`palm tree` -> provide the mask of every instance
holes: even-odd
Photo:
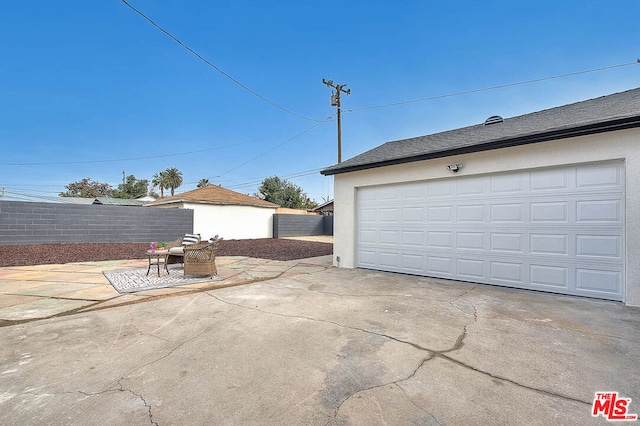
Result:
[[[182,185],[183,181],[182,174],[177,168],[172,167],[167,169],[163,172],[166,176],[166,182],[168,186],[171,190],[171,195],[173,196],[176,188]]]
[[[156,187],[160,189],[160,196],[164,198],[164,189],[166,189],[170,188],[170,186],[167,177],[166,171],[161,171],[161,172],[154,174],[151,182],[154,190]]]
[[[207,186],[210,185],[209,180],[205,178],[202,179],[201,178],[197,185],[198,188],[202,188]]]

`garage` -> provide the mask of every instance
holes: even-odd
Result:
[[[485,121],[464,127],[387,142],[325,169],[320,173],[334,178],[334,265],[340,268],[362,268],[523,289],[621,302],[640,308],[640,182],[640,87],[629,90],[508,118],[489,114]]]
[[[503,173],[366,187],[357,189],[357,221],[356,267],[520,288],[622,301],[624,297],[624,201],[623,166],[621,162],[606,162]]]

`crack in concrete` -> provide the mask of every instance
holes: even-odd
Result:
[[[336,419],[339,412],[344,403],[359,393],[382,387],[389,385],[394,385],[401,389],[403,393],[409,402],[430,416],[436,423],[440,424],[431,413],[416,404],[406,393],[404,389],[399,383],[407,381],[413,378],[426,362],[438,356],[441,356],[446,353],[459,350],[463,345],[464,340],[467,335],[467,326],[477,321],[477,311],[473,303],[463,298],[476,287],[474,286],[458,296],[453,300],[448,303],[465,315],[469,314],[453,304],[460,298],[470,304],[473,309],[473,322],[463,325],[463,331],[457,338],[455,343],[450,349],[439,351],[424,348],[411,342],[406,342],[387,335],[373,332],[373,334],[389,338],[398,342],[409,344],[418,349],[427,351],[431,354],[422,360],[420,364],[413,371],[410,375],[405,378],[354,392],[343,400],[338,406],[334,412],[333,417],[325,426],[331,423]],[[369,331],[356,328],[358,330],[366,332],[371,332]],[[445,355],[443,359],[449,359]]]
[[[441,425],[441,424],[434,415],[429,412],[422,407],[420,406],[408,395],[407,394],[404,388],[396,383],[394,383],[395,386],[399,389],[400,389],[403,394],[408,401],[414,406],[423,412],[431,418],[436,424]],[[420,365],[414,372],[412,376],[416,373],[418,369],[420,369],[422,365]],[[404,379],[407,380],[409,379]]]
[[[325,323],[352,330],[383,337],[396,342],[409,345],[419,350],[428,352],[430,355],[422,360],[415,370],[406,378],[360,390],[346,397],[337,407],[332,417],[325,425],[331,424],[336,419],[339,412],[344,403],[359,393],[393,384],[401,388],[400,383],[411,379],[430,359],[440,358],[480,374],[509,383],[527,390],[537,392],[545,395],[585,404],[591,406],[591,402],[583,401],[579,399],[526,385],[504,377],[499,376],[477,368],[455,359],[446,354],[462,349],[468,332],[467,327],[477,322],[478,318],[477,310],[474,304],[464,297],[478,286],[474,286],[456,297],[453,301],[448,302],[453,307],[464,314],[473,316],[473,320],[464,325],[462,331],[451,348],[439,351],[427,348],[413,342],[405,340],[386,334],[358,327],[350,326],[333,321],[301,315],[294,315],[279,313],[228,301],[207,292],[206,294],[222,303],[265,314],[278,316],[286,318],[299,319]],[[453,304],[458,300],[464,300],[474,309],[471,315]],[[415,404],[409,397],[410,403]]]
[[[146,401],[143,396],[137,393],[130,389],[125,389],[121,383],[124,378],[124,376],[117,381],[118,388],[114,389],[112,388],[97,392],[86,392],[81,390],[75,391],[60,392],[48,393],[41,394],[30,392],[24,392],[19,395],[31,395],[37,397],[45,396],[66,395],[75,395],[80,394],[87,397],[92,397],[101,395],[106,393],[121,392],[127,392],[135,396],[140,399],[145,407],[147,408],[150,422],[152,425],[159,426],[159,423],[153,421],[153,417],[151,409],[152,408]]]
[[[98,395],[104,393],[118,391],[128,392],[134,395],[140,399],[148,410],[149,414],[149,420],[152,425],[159,426],[159,423],[153,420],[152,406],[148,403],[142,394],[137,393],[131,389],[125,389],[122,381],[129,375],[135,371],[147,367],[168,357],[179,349],[203,335],[211,331],[214,327],[207,327],[206,329],[186,340],[181,342],[171,349],[165,354],[157,358],[146,363],[131,369],[121,376],[117,381],[118,389],[109,388],[100,392],[90,393],[82,391],[76,391],[79,393],[86,395]],[[132,324],[136,329],[138,328]]]
[[[522,384],[511,379],[500,376],[494,374],[480,369],[451,357],[443,353],[438,353],[433,357],[438,357],[470,370],[514,385],[522,388],[549,396],[561,398],[570,401],[584,404],[591,407],[594,401],[585,401],[565,395]]]
[[[118,384],[120,388],[120,391],[127,392],[128,392],[137,397],[142,401],[143,405],[147,408],[148,412],[149,421],[151,425],[159,426],[159,423],[153,420],[153,416],[152,409],[151,405],[149,405],[143,396],[130,389],[125,389],[121,382],[124,378],[125,377],[123,377],[118,380]]]

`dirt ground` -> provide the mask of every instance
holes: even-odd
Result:
[[[125,259],[139,259],[145,257],[145,252],[148,248],[148,243],[73,243],[69,244],[13,245],[0,246],[0,267],[9,266],[22,266],[42,264],[53,264],[88,261],[118,260]],[[231,240],[223,240],[217,256],[244,256],[276,260],[289,260],[306,258],[333,254],[333,244],[317,242],[267,238],[265,239]]]

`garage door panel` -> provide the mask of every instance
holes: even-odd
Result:
[[[449,179],[357,189],[357,266],[361,267],[483,283],[616,300],[624,300],[624,175],[621,161],[479,176],[456,176]]]
[[[513,263],[494,261],[490,261],[490,279],[499,282],[513,284],[523,284],[523,265],[520,263]]]
[[[388,202],[392,200],[396,200],[401,199],[401,192],[396,189],[397,188],[387,187],[382,187],[379,192],[377,198],[382,201]]]
[[[427,208],[427,222],[444,223],[453,223],[453,207],[449,206],[435,206]]]
[[[438,181],[432,181],[427,184],[427,194],[428,198],[432,198],[447,197],[453,195],[454,190],[453,186],[455,185],[451,181],[447,180],[440,180]]]
[[[569,253],[569,234],[543,234],[531,233],[529,237],[530,243],[530,253],[532,254],[557,256],[558,255],[562,255],[567,256]]]
[[[376,223],[377,221],[377,209],[373,208],[368,208],[366,209],[361,209],[359,212],[359,217],[358,219],[360,224],[372,223]]]
[[[485,221],[486,205],[476,204],[478,205],[461,205],[457,207],[457,219],[458,223],[484,223]]]
[[[491,233],[490,242],[491,240],[491,252],[503,252],[522,253],[524,252],[523,239],[523,233]]]
[[[589,201],[577,201],[577,222],[582,222],[621,223],[621,200],[591,200]]]
[[[402,254],[402,264],[401,266],[403,270],[411,271],[414,273],[421,274],[425,272],[424,267],[425,263],[424,256],[419,254]]]
[[[493,194],[501,194],[508,193],[515,194],[524,192],[525,183],[521,176],[515,175],[494,175],[490,177],[490,192]]]
[[[602,188],[620,187],[622,183],[621,178],[622,180],[621,168],[616,163],[610,163],[608,164],[602,164],[586,165],[581,167],[576,170],[576,184],[577,188],[592,190]]]
[[[481,280],[486,279],[486,275],[485,268],[486,261],[482,260],[474,259],[469,259],[459,258],[456,263],[457,275],[464,279],[468,279]]]
[[[576,271],[576,289],[591,292],[610,293],[615,294],[619,292],[621,288],[622,277],[620,271],[612,270],[578,268]]]
[[[450,231],[428,231],[427,234],[427,248],[432,249],[446,249],[451,250],[453,247],[453,233]]]
[[[420,230],[403,230],[401,234],[402,241],[402,245],[410,249],[413,247],[416,248],[423,247],[425,244],[425,232]]]
[[[384,246],[400,246],[401,239],[400,236],[400,231],[394,230],[381,230],[379,233],[379,243]]]
[[[568,282],[569,268],[561,266],[555,266],[532,264],[530,267],[530,284],[545,287],[552,287],[556,290],[564,290],[568,289]]]
[[[607,257],[619,259],[621,258],[622,246],[622,237],[615,235],[576,235],[576,255],[579,256]]]
[[[484,241],[485,237],[485,232],[457,232],[457,244],[456,248],[463,250],[485,250],[485,245]]]
[[[362,229],[361,231],[360,229],[358,241],[360,245],[370,243],[368,244],[373,244],[377,243],[378,239],[377,237],[378,233],[378,231],[373,229],[370,230],[366,229]]]
[[[568,171],[563,169],[557,170],[550,170],[532,171],[530,175],[530,188],[533,193],[540,191],[546,193],[562,190],[567,190],[569,187],[569,180]]]
[[[462,180],[457,180],[457,194],[462,200],[465,197],[480,197],[484,195],[488,192],[487,185],[488,179]]]
[[[424,207],[416,207],[410,206],[412,207],[406,207],[402,208],[402,222],[406,224],[413,223],[420,224],[424,222]]]
[[[374,250],[369,250],[362,248],[359,253],[359,262],[360,266],[365,267],[371,267],[375,269],[378,263],[377,260],[377,252]]]
[[[449,257],[431,256],[427,256],[427,271],[440,277],[448,277],[453,275],[453,259]]]
[[[491,205],[490,209],[491,213],[491,222],[494,223],[510,222],[513,223],[522,223],[524,217],[523,212],[523,204],[519,203],[512,203],[508,204],[497,204]]]
[[[396,252],[383,251],[378,252],[378,261],[381,266],[389,268],[393,268],[393,270],[397,270],[401,269],[401,255]]]
[[[559,201],[555,202],[534,202],[530,204],[530,220],[532,223],[557,222],[568,223],[569,219],[569,203],[565,201]]]
[[[379,221],[384,222],[400,223],[401,219],[401,212],[400,208],[381,208],[378,212]]]
[[[422,183],[409,183],[404,185],[403,185],[401,193],[402,193],[402,199],[405,200],[415,199],[420,200],[426,200],[425,187]]]

